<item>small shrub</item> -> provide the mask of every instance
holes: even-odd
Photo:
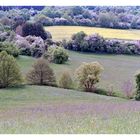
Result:
[[[113,85],[110,85],[108,88],[107,95],[110,96],[114,96],[115,93],[114,92]]]
[[[19,51],[16,46],[15,44],[7,42],[4,42],[0,43],[0,52],[3,51],[5,51],[9,54],[15,56],[13,57],[18,57],[19,55]]]
[[[77,69],[75,73],[77,81],[78,81],[80,87],[84,89],[86,91],[90,92],[94,92],[95,90],[95,84],[99,82],[100,78],[100,74],[103,69],[103,67],[97,62],[93,62],[89,63],[84,63],[78,68]]]
[[[20,72],[19,66],[17,65],[16,61],[13,56],[9,55],[4,51],[3,50],[0,54],[0,88],[5,88],[11,86],[20,85],[22,82],[22,76]]]
[[[140,72],[139,72],[135,75],[136,79],[136,91],[135,98],[136,100],[140,100]]]
[[[47,53],[43,56],[51,62],[58,64],[62,64],[66,62],[66,60],[67,62],[69,57],[68,54],[64,48],[57,46],[51,46],[50,48],[49,46]]]
[[[72,88],[72,82],[73,84],[72,79],[68,71],[64,71],[60,77],[59,81],[58,82],[59,87],[63,88],[68,89]]]
[[[40,58],[40,59],[37,60],[34,64],[32,68],[27,74],[27,80],[30,84],[41,85],[56,86],[56,82],[55,77],[53,71],[49,66],[49,65],[45,59]]]
[[[126,80],[122,86],[122,89],[124,94],[126,98],[130,98],[129,99],[133,97],[133,84],[129,79],[127,82]]]

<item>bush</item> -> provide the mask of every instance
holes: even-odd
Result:
[[[28,22],[24,24],[22,28],[22,34],[24,37],[30,35],[40,37],[45,40],[45,39],[52,38],[52,37],[50,33],[45,31],[42,25],[43,24],[35,23],[28,23]]]
[[[0,31],[0,40],[1,42],[5,41],[9,38],[10,34],[10,32],[4,32]]]
[[[89,19],[83,19],[85,18],[77,20],[75,21],[77,22],[79,26],[92,26],[93,24],[91,20]]]
[[[34,64],[32,69],[28,72],[27,77],[27,81],[31,84],[40,85],[55,86],[56,86],[56,82],[55,77],[53,71],[49,66],[49,65],[45,59],[40,58],[40,59],[37,60]]]
[[[100,74],[103,69],[103,67],[97,62],[92,62],[90,63],[84,63],[78,68],[77,69],[75,73],[75,75],[80,87],[84,89],[86,91],[90,92],[94,92],[95,90],[95,84],[99,82],[100,78]]]
[[[118,24],[118,19],[116,15],[112,13],[103,13],[99,14],[99,24],[103,27],[108,27],[115,28]]]
[[[29,36],[24,37],[18,36],[16,36],[15,41],[15,43],[19,49],[20,50],[20,54],[30,56],[37,57],[35,58],[41,57],[44,53],[46,49],[47,49],[43,39],[41,37]]]
[[[54,25],[70,25],[70,23],[67,19],[63,18],[55,18],[54,21]]]
[[[84,51],[93,52],[104,52],[105,40],[103,37],[98,34],[92,34],[94,35],[90,35],[84,38],[84,39],[87,43],[87,47],[84,49],[80,48]]]
[[[0,23],[0,31],[4,32],[4,28],[3,24]]]
[[[83,13],[84,12],[82,7],[78,6],[74,6],[76,7],[72,7],[71,11],[73,15],[79,15]]]
[[[139,72],[135,75],[136,79],[136,92],[135,99],[139,101],[140,99],[140,72]]]
[[[130,99],[133,98],[133,83],[129,80],[128,80],[124,82],[122,86],[122,90],[126,98]]]
[[[55,46],[51,46],[49,47],[47,53],[43,56],[51,62],[58,64],[62,64],[66,62],[66,60],[67,62],[69,57],[68,54],[64,48],[57,46],[53,45]]]
[[[3,17],[0,19],[0,23],[4,25],[5,26],[11,26],[11,24],[12,20],[11,20],[7,17]]]
[[[45,26],[49,26],[53,25],[53,22],[51,18],[44,16],[46,15],[39,14],[41,15],[36,15],[34,19],[36,21],[34,22],[40,23]]]
[[[72,88],[72,82],[73,84],[72,79],[68,71],[64,71],[60,77],[59,81],[58,82],[59,87],[63,88],[68,89]]]
[[[45,49],[45,44],[42,38],[41,37],[27,36],[26,39],[29,43],[30,45],[31,52],[31,56],[36,57],[36,58],[40,57],[44,54],[46,47]]]
[[[19,51],[16,46],[17,45],[12,44],[14,43],[5,42],[1,42],[0,45],[0,52],[3,51],[5,51],[9,54],[15,56],[13,57],[18,57],[19,55]]]
[[[13,56],[9,55],[4,51],[3,50],[0,54],[0,88],[5,88],[11,86],[20,85],[22,82],[22,78],[19,67],[16,62],[16,61]]]

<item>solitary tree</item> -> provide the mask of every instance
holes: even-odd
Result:
[[[91,92],[95,90],[95,84],[99,82],[100,78],[100,74],[103,69],[103,67],[97,62],[92,62],[90,63],[84,63],[76,70],[75,75],[76,73],[76,78],[78,82],[80,87],[84,88],[85,91]]]
[[[19,67],[16,62],[15,58],[13,56],[9,55],[4,51],[3,50],[0,54],[0,88],[5,88],[9,86],[13,86],[18,85],[22,83],[22,77]]]
[[[27,79],[30,84],[41,85],[55,86],[56,84],[55,76],[54,75],[53,71],[49,66],[46,60],[42,58],[41,58],[37,60],[33,66],[33,68],[29,71],[27,75]]]

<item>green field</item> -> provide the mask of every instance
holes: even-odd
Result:
[[[139,120],[140,107],[140,103],[136,101],[100,95],[92,93],[87,93],[78,91],[42,86],[27,86],[20,88],[0,89],[0,133],[140,133]],[[71,73],[72,76],[74,71],[82,62],[87,62],[98,61],[104,66],[104,70],[100,84],[98,86],[104,88],[108,88],[109,85],[112,84],[115,90],[121,92],[121,87],[122,83],[128,79],[134,80],[134,75],[136,71],[140,68],[139,61],[139,57],[132,56],[116,55],[103,55],[85,54],[68,51],[70,57],[70,61],[66,64],[63,65],[51,64],[51,66],[54,70],[57,78],[63,70],[68,69]],[[31,67],[35,60],[34,58],[24,56],[20,56],[17,60],[19,64],[24,76]]]
[[[65,69],[70,71],[72,76],[73,76],[74,70],[83,62],[92,62],[97,61],[101,64],[103,65],[104,69],[103,74],[102,72],[101,80],[99,84],[96,85],[98,86],[107,89],[111,86],[113,86],[113,89],[118,92],[123,92],[122,90],[122,86],[123,86],[125,82],[131,80],[134,84],[133,86],[135,90],[135,78],[134,76],[137,71],[138,70],[140,69],[139,60],[140,58],[137,56],[118,55],[106,55],[86,54],[69,51],[68,52],[70,56],[70,61],[66,64],[62,65],[52,64],[52,68],[53,68],[55,72],[57,77],[59,77],[59,76],[64,69],[65,71]]]
[[[88,93],[84,93],[71,90],[67,90],[56,88],[40,86],[27,86],[22,88],[17,89],[8,89],[0,90],[0,133],[36,133],[34,134],[41,133],[70,133],[68,134],[75,133],[140,133],[139,121],[139,117],[140,103],[135,101],[131,101],[118,98],[110,97]]]
[[[0,89],[0,133],[43,133],[41,134],[48,133],[87,133],[101,133],[116,133],[114,134],[122,133],[129,134],[140,133],[139,119],[140,113],[140,102],[132,100],[127,100],[123,98],[99,95],[98,94],[79,91],[74,90],[70,90],[52,87],[42,86],[23,86],[23,87]],[[74,81],[74,72],[78,66],[80,66],[82,62],[92,62],[97,61],[103,65],[104,70],[101,76],[101,80],[97,86],[103,89],[108,90],[112,87],[115,92],[120,96],[124,97],[123,86],[126,81],[132,81],[133,85],[133,91],[135,91],[135,76],[136,71],[140,69],[140,62],[139,64],[140,57],[136,56],[122,55],[105,55],[81,53],[70,51],[68,51],[70,59],[67,63],[62,65],[50,63],[51,68],[52,67],[57,78],[58,79],[64,69],[69,71]],[[105,37],[111,38],[130,39],[138,39],[140,34],[137,30],[119,30],[98,28],[84,27],[67,27],[65,26],[61,27],[54,26],[56,27],[46,27],[46,30],[50,31],[52,35],[55,40],[69,39],[73,33],[84,30],[88,34],[97,33],[97,32]],[[17,60],[18,63],[24,76],[29,70],[36,59],[31,57],[24,56],[20,56]]]
[[[101,28],[93,27],[89,27],[73,26],[51,26],[49,27],[45,27],[45,29],[51,33],[53,37],[54,41],[55,40],[70,39],[72,34],[82,31],[83,31],[89,35],[90,34],[98,33],[104,37],[107,38],[113,38],[122,39],[135,40],[139,40],[140,38],[140,30],[127,30],[113,29]]]

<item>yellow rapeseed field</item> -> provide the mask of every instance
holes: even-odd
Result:
[[[51,26],[49,27],[45,27],[45,29],[51,33],[53,37],[54,41],[55,40],[70,39],[71,35],[80,31],[83,31],[89,35],[90,34],[98,33],[99,34],[106,38],[114,38],[121,39],[136,40],[140,40],[140,30],[128,30],[112,29],[105,28],[89,27],[73,26]]]

